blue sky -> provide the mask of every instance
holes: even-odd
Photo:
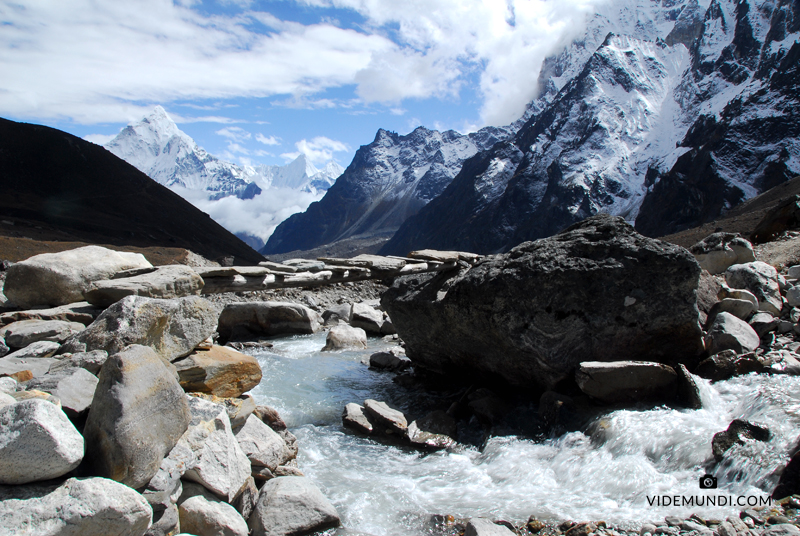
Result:
[[[120,3],[112,0],[0,0],[0,117],[49,125],[102,144],[129,122],[140,119],[156,105],[162,105],[184,131],[209,152],[238,163],[282,164],[303,151],[317,166],[332,158],[347,167],[357,147],[371,142],[379,127],[405,134],[419,126],[470,131],[486,125],[505,125],[516,119],[535,95],[537,74],[543,58],[577,33],[600,0],[129,0]]]

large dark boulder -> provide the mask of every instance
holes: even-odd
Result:
[[[581,361],[650,360],[674,366],[684,362],[692,369],[703,347],[696,297],[700,268],[692,255],[681,247],[639,235],[621,218],[598,214],[550,238],[524,243],[505,254],[488,257],[472,268],[456,272],[399,277],[380,300],[406,344],[407,355],[417,366],[470,380],[484,381],[494,378],[512,385],[551,388],[571,376]]]

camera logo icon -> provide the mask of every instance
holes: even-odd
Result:
[[[709,474],[706,474],[699,478],[699,485],[700,489],[717,489],[717,478]]]

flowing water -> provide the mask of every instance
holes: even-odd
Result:
[[[276,407],[300,441],[299,466],[337,507],[345,527],[375,535],[416,535],[428,532],[430,514],[448,514],[460,518],[480,516],[522,523],[532,514],[543,520],[601,520],[631,527],[669,515],[689,516],[692,512],[719,519],[743,510],[730,502],[764,500],[777,482],[776,470],[784,466],[800,432],[800,377],[748,375],[712,385],[700,379],[704,410],[680,410],[663,407],[649,410],[617,410],[601,416],[593,434],[576,432],[549,438],[494,437],[478,446],[460,446],[448,451],[423,453],[354,435],[341,426],[341,412],[346,403],[374,398],[418,417],[430,409],[447,409],[448,394],[419,396],[392,382],[393,374],[372,371],[362,362],[373,352],[386,348],[386,343],[373,339],[367,351],[321,352],[325,334],[275,339],[273,349],[256,353],[265,377],[252,393],[258,403]],[[714,466],[710,439],[737,417],[767,425],[773,436],[768,443],[751,442],[733,447],[722,466]],[[718,479],[718,489],[700,489],[698,480],[708,470]],[[704,501],[703,506],[663,504],[690,498]],[[715,506],[707,505],[708,496],[714,498]]]

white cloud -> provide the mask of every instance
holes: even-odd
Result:
[[[367,66],[374,52],[395,47],[388,38],[322,24],[306,25],[281,21],[266,13],[249,12],[235,17],[205,16],[171,0],[142,0],[135,2],[98,2],[91,0],[43,0],[22,5],[1,4],[0,13],[4,31],[0,32],[0,114],[31,118],[68,119],[86,124],[138,120],[152,108],[151,104],[240,97],[263,97],[280,94],[299,95],[352,83],[357,72]]]
[[[173,188],[174,191],[186,199],[201,210],[209,214],[214,220],[233,233],[244,232],[258,237],[266,241],[272,233],[277,225],[292,214],[304,211],[310,203],[321,199],[323,194],[313,194],[288,188],[270,188],[251,199],[242,200],[232,196],[211,202],[202,191]]]
[[[404,99],[452,98],[476,76],[479,81],[481,119],[485,124],[505,124],[518,118],[537,90],[538,71],[544,57],[582,28],[588,13],[605,0],[294,0],[300,4],[354,10],[367,20],[358,32],[327,23],[305,25],[281,20],[269,13],[249,10],[234,16],[206,16],[193,9],[196,0],[140,0],[136,2],[97,2],[93,0],[40,0],[21,4],[0,3],[3,30],[0,34],[0,114],[22,118],[65,119],[86,123],[132,121],[144,116],[153,104],[288,95],[283,104],[315,108],[347,105],[347,100],[310,97],[326,89],[354,85],[359,99],[349,104],[387,103],[396,109]],[[256,10],[265,4],[244,0],[224,0]],[[211,116],[188,120],[233,123],[229,118]]]
[[[99,134],[91,134],[83,137],[84,140],[94,143],[98,145],[104,145],[109,142],[116,137],[116,134],[109,135]]]
[[[270,146],[277,145],[281,145],[280,138],[273,136],[268,137],[258,132],[255,137],[256,141],[262,144]]]
[[[252,134],[240,127],[226,127],[214,132],[218,135],[225,137],[234,142],[243,142],[251,138]]]
[[[304,154],[313,165],[322,165],[332,160],[334,153],[348,151],[349,147],[345,143],[325,137],[320,136],[314,138],[310,141],[303,139],[295,144],[297,151],[295,152],[281,154],[282,157],[288,160],[295,160],[300,154]]]
[[[297,0],[308,5],[354,9],[368,20],[368,26],[377,32],[391,28],[395,30],[400,46],[373,52],[369,65],[356,74],[359,95],[367,101],[398,102],[404,99],[454,95],[464,82],[465,75],[476,71],[479,76],[479,91],[483,98],[481,116],[485,124],[506,124],[518,118],[524,110],[526,104],[536,96],[539,67],[545,57],[584,28],[587,16],[607,0],[408,0],[401,2],[376,0]]]

